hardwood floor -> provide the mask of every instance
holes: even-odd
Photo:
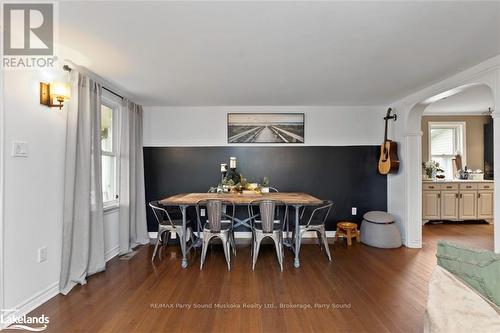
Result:
[[[152,247],[141,247],[137,255],[128,261],[114,259],[108,263],[107,271],[89,278],[86,286],[78,286],[67,296],[58,295],[30,314],[50,316],[49,332],[56,332],[301,332],[421,332],[429,277],[436,263],[435,256],[437,239],[445,239],[480,248],[493,249],[493,225],[426,225],[424,229],[424,248],[420,250],[404,248],[389,250],[376,249],[356,243],[348,249],[344,241],[331,246],[333,261],[329,263],[317,245],[304,245],[301,252],[302,268],[293,268],[291,251],[286,251],[284,272],[280,272],[273,246],[262,247],[255,271],[251,270],[249,246],[239,246],[237,256],[232,258],[232,271],[227,271],[222,250],[218,245],[207,256],[203,271],[199,271],[199,253],[191,252],[189,269],[180,269],[180,251],[173,245],[163,251],[163,260],[156,260],[153,266],[150,261]],[[270,308],[256,309],[251,306],[271,304]],[[196,304],[213,308],[193,308]]]

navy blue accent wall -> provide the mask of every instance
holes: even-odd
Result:
[[[323,199],[334,200],[334,207],[327,224],[327,230],[334,230],[336,221],[347,219],[359,223],[364,213],[371,210],[387,210],[387,178],[377,173],[379,146],[321,146],[265,147],[219,146],[217,147],[144,147],[144,156],[146,198],[147,202],[164,198],[174,194],[190,192],[205,192],[212,186],[216,186],[220,180],[220,163],[229,163],[229,157],[234,156],[238,158],[238,170],[250,181],[260,182],[264,176],[268,177],[271,185],[283,192],[291,191],[306,192]],[[157,224],[151,211],[148,206],[148,231],[157,231]],[[357,216],[351,216],[351,207],[358,207]],[[194,220],[194,210],[190,209],[187,214]],[[244,216],[247,210],[239,209],[238,214]]]

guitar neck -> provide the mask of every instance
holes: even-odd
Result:
[[[383,142],[385,143],[387,140],[388,124],[388,119],[386,119],[385,124],[384,140]]]
[[[385,123],[384,140],[384,145],[387,140],[388,124],[389,119],[391,119],[391,108],[389,108],[385,117],[384,116]]]

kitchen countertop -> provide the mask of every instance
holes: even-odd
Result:
[[[422,180],[422,182],[435,183],[449,183],[453,182],[460,183],[468,183],[466,182],[475,183],[494,183],[494,180],[468,180],[454,179],[452,180]]]

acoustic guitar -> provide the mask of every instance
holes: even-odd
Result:
[[[389,108],[385,117],[384,116],[385,124],[385,128],[384,141],[380,148],[380,155],[378,165],[378,170],[380,174],[385,175],[392,173],[396,173],[399,169],[399,164],[400,164],[397,153],[397,143],[387,138],[388,126],[388,121],[398,119],[396,114],[391,115],[392,110],[393,109]]]

